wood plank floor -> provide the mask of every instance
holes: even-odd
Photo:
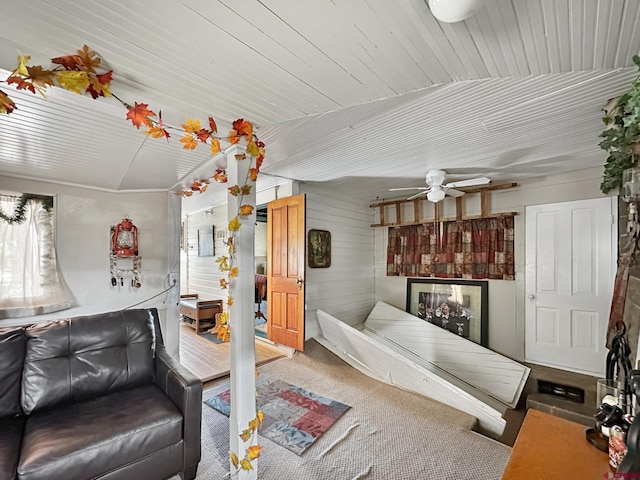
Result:
[[[229,343],[216,344],[196,334],[193,328],[181,322],[180,329],[180,360],[182,365],[204,382],[229,375],[230,363],[230,356]],[[256,338],[256,364],[260,365],[284,356],[281,351]]]

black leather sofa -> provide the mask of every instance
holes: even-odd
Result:
[[[65,479],[139,479],[194,478],[201,455],[200,445],[202,384],[167,353],[164,346],[156,309],[136,309],[60,320],[26,326],[0,328],[0,479],[40,480]]]

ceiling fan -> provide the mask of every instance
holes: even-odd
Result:
[[[390,191],[415,190],[423,190],[407,199],[412,200],[426,194],[428,200],[435,203],[442,201],[446,195],[457,197],[463,196],[465,192],[456,189],[456,187],[466,187],[486,184],[490,183],[490,179],[486,177],[481,177],[444,184],[446,176],[446,172],[442,170],[429,170],[426,175],[426,182],[427,186],[417,187],[391,188]]]

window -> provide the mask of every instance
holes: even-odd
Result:
[[[0,318],[22,317],[57,311],[71,307],[71,298],[62,281],[57,267],[54,228],[54,198],[48,195],[19,194],[0,194]]]

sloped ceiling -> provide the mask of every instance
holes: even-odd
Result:
[[[114,70],[113,92],[128,102],[145,102],[169,124],[179,126],[188,117],[205,119],[211,114],[224,132],[236,117],[251,120],[268,149],[263,173],[292,179],[353,184],[353,192],[367,201],[389,194],[388,187],[422,185],[427,169],[443,168],[456,177],[488,175],[496,182],[545,175],[601,165],[606,155],[598,148],[602,104],[625,90],[638,73],[630,58],[640,50],[640,1],[626,0],[489,0],[475,16],[453,25],[435,20],[424,0],[314,0],[174,1],[32,0],[3,6],[0,41],[0,80],[16,67],[16,54],[30,54],[33,63],[49,65],[49,58],[72,53],[86,43]],[[148,138],[126,121],[124,108],[112,98],[96,100],[53,88],[46,99],[0,84],[19,107],[13,114],[0,117],[0,174],[79,185],[111,191],[179,189],[213,167],[206,149],[185,152],[176,137],[168,141]]]

